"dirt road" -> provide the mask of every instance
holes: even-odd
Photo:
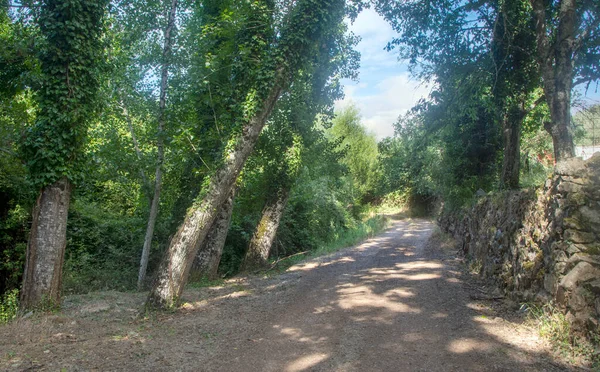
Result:
[[[284,371],[557,371],[566,368],[549,357],[545,345],[532,330],[497,316],[487,300],[473,300],[473,288],[451,253],[427,243],[434,225],[427,220],[396,220],[386,232],[355,247],[292,267],[284,274],[270,278],[249,278],[220,287],[189,290],[184,297],[186,304],[178,311],[141,320],[135,318],[135,310],[143,301],[143,295],[112,292],[69,298],[62,314],[34,317],[0,328],[0,369],[83,370]]]

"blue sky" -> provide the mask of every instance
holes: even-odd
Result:
[[[336,109],[340,109],[349,104],[354,104],[360,111],[362,115],[362,122],[370,132],[374,133],[378,140],[393,135],[393,124],[399,116],[408,111],[419,99],[428,95],[430,89],[421,82],[411,77],[404,62],[398,61],[396,53],[384,51],[385,46],[396,34],[388,24],[373,9],[366,9],[358,17],[354,23],[350,25],[350,30],[362,38],[356,49],[361,53],[361,62],[359,82],[343,80],[345,96],[343,100],[336,102]],[[600,88],[597,92],[596,84],[593,84],[587,93],[587,97],[582,97],[587,105],[600,103]],[[577,89],[583,94],[583,86]]]
[[[393,135],[393,124],[399,116],[407,111],[422,97],[427,96],[429,89],[410,77],[406,64],[399,62],[394,52],[387,52],[383,49],[396,33],[373,9],[367,9],[360,14],[354,23],[350,26],[350,30],[362,38],[356,49],[361,53],[360,82],[355,82],[348,80],[343,80],[345,96],[344,100],[335,103],[338,109],[352,103],[361,111],[363,124],[379,139]]]

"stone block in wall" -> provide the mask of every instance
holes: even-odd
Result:
[[[583,253],[577,253],[573,255],[567,260],[567,268],[570,269],[580,262],[586,262],[598,267],[600,267],[600,258],[598,258],[598,256],[595,257],[591,255]]]
[[[578,212],[579,212],[580,220],[585,221],[585,227],[589,227],[593,231],[600,234],[600,206],[597,206],[597,208],[591,208],[587,205],[581,207]]]
[[[600,278],[600,269],[596,268],[591,264],[587,262],[580,262],[564,276],[561,281],[560,286],[568,290],[572,290],[577,285],[585,282],[590,281],[596,278]]]
[[[567,271],[567,263],[565,262],[555,262],[553,266],[553,272],[560,275],[565,274]]]
[[[572,176],[576,177],[580,177],[584,176],[586,169],[584,161],[580,158],[574,157],[558,162],[555,167],[555,174],[560,175]]]
[[[565,175],[560,178],[563,180],[563,181],[573,183],[575,184],[584,186],[585,185],[589,185],[590,183],[589,179],[581,177],[574,177]]]
[[[572,182],[564,181],[564,180],[557,185],[557,189],[559,192],[570,193],[578,193],[583,192],[583,186]]]
[[[567,262],[568,258],[564,250],[555,250],[553,254],[553,261],[556,262]]]
[[[597,303],[599,299],[600,301],[600,277],[596,279],[588,282],[584,284],[584,289],[585,287],[588,291],[596,296],[596,301]]]
[[[563,208],[571,206],[583,206],[587,203],[588,199],[588,197],[586,193],[582,192],[571,192],[567,194],[567,199],[566,203],[564,203],[559,207]]]
[[[549,273],[544,276],[544,289],[548,292],[553,295],[556,293],[557,289],[557,280],[556,275],[552,273]]]
[[[589,292],[585,288],[581,287],[576,287],[574,291],[569,295],[568,306],[570,310],[576,313],[581,312],[586,309],[588,302],[587,298],[589,297]],[[584,318],[588,318],[585,315]]]
[[[571,229],[567,229],[564,233],[564,238],[569,241],[575,243],[580,243],[584,244],[588,243],[592,243],[596,241],[594,234],[590,232],[582,231]]]
[[[591,158],[587,160],[585,165],[588,170],[588,173],[596,175],[600,175],[600,153],[596,152]]]
[[[600,277],[600,269],[587,262],[579,262],[575,267],[568,272],[562,279],[558,287],[556,297],[557,303],[563,307],[567,304],[569,293],[573,292],[579,285]]]
[[[565,251],[568,255],[572,255],[577,253],[582,252],[581,245],[577,244],[568,244],[568,245]],[[584,245],[583,247],[585,247]]]
[[[588,224],[586,219],[579,213],[575,213],[573,216],[569,217],[564,217],[563,222],[565,226],[566,227],[570,229],[581,230],[587,230],[587,226]]]
[[[595,243],[585,244],[580,244],[576,245],[581,249],[582,252],[588,253],[594,255],[600,255],[600,243],[598,242],[593,242]]]

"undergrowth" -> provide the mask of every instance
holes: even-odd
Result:
[[[3,294],[0,298],[0,324],[6,323],[15,318],[16,318],[18,311],[18,304],[19,292],[16,288]]]
[[[375,215],[357,223],[352,228],[344,230],[337,231],[329,242],[318,246],[316,250],[297,253],[296,254],[273,261],[271,267],[266,271],[271,272],[281,272],[294,265],[308,258],[316,257],[326,255],[337,251],[343,248],[349,247],[374,236],[389,226],[390,218],[384,215]]]
[[[550,341],[553,346],[561,355],[572,363],[576,363],[586,365],[591,367],[595,370],[600,370],[600,339],[597,335],[588,340],[573,333],[570,324],[565,315],[561,311],[551,304],[547,304],[540,306],[530,304],[526,305],[528,311],[528,316],[537,328],[540,335]]]

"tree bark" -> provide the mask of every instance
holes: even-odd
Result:
[[[521,126],[526,114],[525,110],[524,110],[519,107],[512,107],[505,116],[503,121],[504,151],[503,164],[501,178],[501,184],[504,189],[519,189],[520,173],[520,152]]]
[[[246,271],[255,270],[266,266],[268,262],[268,258],[282,217],[289,197],[289,189],[281,186],[274,196],[268,199],[263,209],[261,219],[251,240],[244,260],[242,264],[242,271]]]
[[[283,69],[278,69],[271,89],[263,103],[261,108],[244,126],[235,146],[225,158],[224,163],[211,179],[209,184],[198,200],[189,210],[182,224],[172,239],[160,265],[156,279],[148,297],[147,306],[158,308],[169,308],[175,305],[185,286],[195,256],[200,244],[206,237],[219,212],[219,208],[227,198],[246,161],[250,155],[259,136],[282,91],[285,82]]]
[[[155,175],[155,183],[148,222],[140,262],[140,266],[137,285],[138,290],[142,290],[145,279],[154,230],[159,210],[161,188],[162,186],[162,169],[164,161],[164,143],[163,134],[165,123],[166,96],[168,85],[168,76],[172,46],[172,31],[174,27],[178,0],[171,0],[171,7],[169,13],[167,26],[164,32],[164,38],[163,59],[161,69],[161,79],[159,105],[159,113],[157,131],[157,161]]]
[[[231,191],[228,197],[220,208],[219,214],[211,227],[207,237],[201,243],[191,269],[190,280],[198,280],[204,278],[212,280],[217,278],[219,264],[229,229],[232,213],[236,188],[234,187]]]
[[[574,70],[574,56],[576,45],[575,35],[576,27],[576,0],[561,0],[558,12],[558,24],[555,44],[551,45],[549,41],[546,18],[546,6],[544,0],[531,0],[536,23],[537,47],[538,64],[542,75],[544,91],[551,114],[551,121],[544,126],[551,136],[553,140],[555,161],[559,161],[576,156],[573,141],[573,136],[570,124],[571,118],[570,109]]]
[[[72,188],[67,178],[63,177],[52,184],[43,188],[38,197],[33,212],[33,220],[26,255],[26,262],[21,295],[21,308],[30,309],[42,306],[60,306],[60,301],[62,278],[62,272],[66,242],[66,232],[68,213]]]

